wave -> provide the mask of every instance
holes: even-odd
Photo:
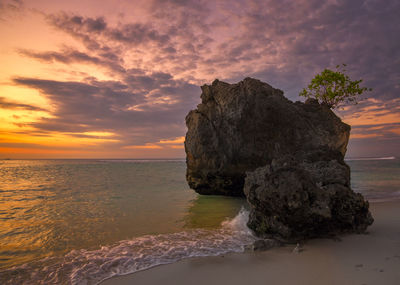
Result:
[[[368,158],[370,157],[354,158],[345,158],[346,161],[350,161],[365,160],[392,160],[397,158],[393,156],[388,156],[390,157],[374,157]]]
[[[147,269],[158,265],[172,263],[187,258],[205,256],[216,256],[232,252],[243,252],[246,246],[252,244],[256,239],[246,225],[248,218],[248,211],[241,209],[237,216],[230,220],[224,221],[219,229],[215,230],[198,229],[176,233],[154,235],[150,235],[122,241],[110,247],[104,246],[96,250],[73,250],[62,258],[48,258],[6,270],[0,273],[0,283],[7,284],[95,284],[117,275],[124,275]]]

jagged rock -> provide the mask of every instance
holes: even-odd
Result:
[[[344,163],[342,154],[325,149],[325,152],[318,150],[307,153],[285,156],[275,160],[270,164],[247,173],[244,190],[251,208],[248,226],[259,236],[266,238],[274,238],[284,242],[297,242],[308,238],[329,236],[347,232],[363,233],[373,221],[372,217],[368,209],[370,205],[363,198],[361,194],[353,192],[350,188],[350,174],[348,166]]]
[[[284,97],[282,91],[258,80],[249,77],[236,84],[230,84],[216,80],[210,85],[202,86],[201,102],[195,110],[190,111],[186,118],[186,124],[188,128],[185,141],[185,149],[187,156],[187,180],[190,187],[200,194],[215,194],[237,196],[244,196],[243,191],[245,172],[263,166],[284,155],[323,147],[345,154],[350,131],[350,127],[342,122],[327,106],[321,105],[315,100],[307,100],[305,104],[300,102],[294,103]]]
[[[344,161],[350,130],[350,126],[342,122],[327,106],[310,99],[304,103],[298,102],[294,103],[284,97],[283,92],[255,79],[247,78],[236,84],[229,84],[216,80],[210,85],[202,86],[201,102],[195,110],[190,111],[186,118],[188,130],[185,141],[185,149],[187,156],[187,180],[190,187],[201,194],[216,194],[238,196],[246,195],[251,208],[248,225],[259,237],[277,239],[284,242],[297,242],[304,239],[324,236],[347,232],[362,232],[373,222],[368,203],[361,195],[353,192],[350,187],[350,170]]]

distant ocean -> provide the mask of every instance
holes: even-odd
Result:
[[[246,227],[248,215],[245,199],[217,196],[200,196],[188,188],[185,178],[186,165],[184,160],[0,160],[0,284],[95,284],[113,276],[131,273],[161,264],[170,263],[193,256],[210,256],[242,251],[256,239]],[[347,159],[352,171],[352,188],[372,201],[400,199],[400,160],[392,157],[383,159]]]

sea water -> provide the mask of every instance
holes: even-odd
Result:
[[[161,264],[171,263],[192,256],[213,256],[233,252],[243,252],[246,246],[252,244],[255,238],[246,226],[248,215],[245,199],[219,196],[200,196],[188,188],[185,178],[186,165],[183,160],[2,160],[0,164],[0,284],[95,284],[113,276],[131,273]],[[389,200],[400,198],[400,165],[398,159],[381,160],[348,160],[352,173],[352,188],[371,200]]]

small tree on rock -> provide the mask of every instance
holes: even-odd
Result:
[[[336,72],[329,69],[324,70],[319,74],[318,74],[312,79],[310,84],[305,88],[302,91],[299,95],[308,98],[315,98],[322,104],[326,104],[330,108],[335,108],[344,103],[353,103],[357,104],[357,97],[367,91],[371,91],[372,88],[360,87],[360,83],[363,81],[362,79],[353,81],[345,74],[346,70],[344,69],[347,65],[343,64],[342,66],[338,65],[336,67]]]

